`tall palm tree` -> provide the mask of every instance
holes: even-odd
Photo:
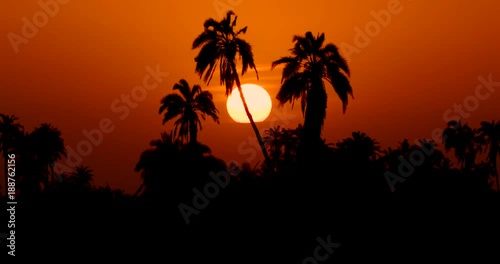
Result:
[[[164,112],[163,124],[172,119],[178,116],[180,116],[175,123],[174,136],[178,134],[181,139],[187,139],[189,133],[189,143],[197,143],[197,137],[198,127],[201,131],[202,127],[200,118],[200,114],[204,121],[206,115],[212,118],[215,122],[219,123],[218,112],[212,99],[212,94],[208,91],[203,91],[199,85],[194,85],[192,90],[186,80],[182,79],[178,83],[173,86],[173,90],[179,90],[180,94],[174,93],[165,96],[161,101],[161,105],[159,111],[160,115]]]
[[[53,164],[62,157],[66,157],[66,153],[62,136],[60,130],[48,123],[42,123],[40,126],[35,128],[32,132],[27,135],[27,148],[32,157],[31,157],[33,164],[35,171],[38,175],[31,175],[34,176],[42,176],[41,180],[47,188],[50,179],[52,181],[56,178],[53,168]]]
[[[320,34],[315,38],[311,32],[306,32],[304,36],[297,35],[293,37],[294,47],[290,50],[292,55],[280,58],[272,63],[272,69],[279,65],[284,64],[281,83],[281,87],[278,93],[277,98],[282,105],[287,102],[294,104],[295,100],[300,99],[302,112],[305,117],[304,123],[303,146],[313,149],[321,145],[321,131],[326,116],[327,98],[324,81],[331,84],[342,102],[343,113],[345,113],[348,102],[348,94],[353,98],[353,92],[348,77],[350,77],[350,71],[347,62],[340,54],[337,47],[333,43],[324,44],[325,37],[324,33]]]
[[[495,177],[497,189],[500,193],[500,189],[499,174],[497,170],[497,156],[500,155],[500,121],[495,122],[494,120],[490,122],[481,122],[481,126],[478,131],[479,132],[479,136],[483,138],[486,143],[486,147],[488,148],[487,160],[491,167]]]
[[[233,11],[228,11],[225,17],[221,21],[217,21],[212,18],[207,19],[204,23],[204,30],[193,42],[192,49],[200,48],[199,55],[195,58],[196,64],[195,71],[208,85],[218,67],[219,69],[220,81],[220,85],[225,85],[226,91],[226,96],[231,95],[234,84],[237,87],[246,113],[257,138],[266,162],[270,160],[264,144],[263,140],[250,112],[243,93],[237,69],[237,59],[241,59],[242,67],[241,73],[242,77],[249,69],[254,69],[258,80],[258,73],[254,61],[252,49],[251,45],[239,36],[246,33],[247,26],[237,31],[235,29],[237,17],[231,18],[235,15]]]
[[[470,170],[475,165],[475,161],[477,153],[476,138],[476,131],[469,127],[468,124],[464,124],[460,121],[449,121],[446,128],[443,132],[443,141],[446,151],[448,152],[452,149],[454,149],[455,156],[463,169]]]
[[[17,123],[18,119],[15,115],[10,115],[0,114],[0,150],[3,154],[4,161],[5,167],[4,171],[5,179],[5,193],[7,193],[8,179],[7,166],[8,154],[14,149],[17,142],[19,138],[23,136],[23,127],[21,124]]]

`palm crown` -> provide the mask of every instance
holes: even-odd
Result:
[[[474,165],[478,150],[477,148],[475,135],[476,131],[469,126],[468,124],[464,124],[460,121],[448,121],[448,126],[443,132],[443,141],[445,149],[447,152],[454,148],[455,155],[459,164],[465,169],[471,169]]]
[[[173,86],[173,90],[178,90],[181,94],[173,93],[166,96],[161,100],[161,105],[159,109],[161,115],[164,111],[163,124],[178,116],[180,117],[175,122],[174,135],[178,135],[181,139],[187,139],[189,133],[189,142],[193,143],[197,143],[197,135],[198,127],[201,131],[202,127],[200,117],[205,120],[207,116],[211,117],[215,122],[219,123],[218,112],[213,102],[212,94],[208,91],[203,91],[199,85],[194,85],[191,89],[187,81],[183,79],[178,83]]]
[[[347,77],[350,77],[350,71],[346,61],[340,54],[337,47],[331,43],[324,45],[325,36],[324,33],[315,38],[310,31],[303,36],[297,35],[293,37],[294,47],[290,50],[293,56],[282,57],[271,64],[273,69],[280,64],[284,64],[284,68],[282,74],[282,86],[276,98],[282,103],[292,102],[297,99],[301,99],[302,111],[305,111],[307,104],[306,98],[309,91],[315,88],[311,85],[323,79],[327,81],[332,85],[343,104],[343,112],[345,112],[348,101],[348,95],[353,96],[353,92]],[[324,85],[322,82],[320,87],[315,89],[321,88],[324,89]]]
[[[207,19],[204,23],[204,31],[193,41],[192,49],[201,48],[199,54],[195,59],[196,63],[196,67],[195,71],[201,76],[208,85],[218,67],[220,74],[220,84],[226,86],[226,95],[230,94],[235,84],[235,77],[237,76],[236,65],[237,54],[241,60],[242,66],[241,75],[245,74],[249,68],[255,70],[258,79],[258,73],[255,66],[251,45],[247,42],[239,37],[240,34],[246,34],[247,26],[235,32],[237,16],[232,21],[231,16],[235,14],[230,10],[224,19],[217,21],[212,18]]]

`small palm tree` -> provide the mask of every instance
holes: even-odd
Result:
[[[143,181],[133,196],[135,197],[140,194],[149,193],[160,193],[169,192],[166,190],[174,190],[179,187],[172,181],[179,180],[191,180],[187,173],[191,168],[196,167],[191,164],[202,164],[204,159],[208,157],[211,152],[209,147],[199,143],[183,145],[180,139],[174,137],[172,132],[168,133],[162,132],[160,139],[150,141],[150,148],[142,152],[134,170],[140,173]],[[176,176],[180,175],[184,176],[172,178],[167,176]]]
[[[3,154],[4,161],[5,167],[4,174],[5,172],[5,193],[7,193],[8,179],[7,166],[8,154],[14,150],[16,144],[19,138],[23,137],[24,133],[23,132],[23,127],[21,124],[17,123],[18,119],[15,115],[10,115],[0,114],[0,150]]]
[[[93,180],[94,176],[93,170],[92,170],[87,166],[85,166],[81,165],[76,167],[74,172],[70,175],[70,181],[78,186],[88,190],[89,189],[91,189],[91,184]]]
[[[209,91],[203,91],[199,85],[194,85],[192,90],[186,80],[182,79],[178,83],[173,86],[173,90],[178,90],[181,94],[173,93],[166,96],[160,101],[161,105],[159,111],[160,115],[164,112],[163,124],[176,117],[180,116],[175,122],[174,136],[177,135],[182,139],[187,139],[189,134],[189,143],[197,143],[197,135],[198,129],[203,130],[199,116],[204,120],[206,116],[211,117],[215,122],[219,123],[218,112],[213,102],[212,95]]]
[[[280,126],[276,126],[265,131],[266,135],[263,139],[271,155],[273,161],[282,160],[293,159],[297,151],[299,143],[300,137],[300,132],[302,128],[301,124],[295,129],[286,129]]]
[[[321,145],[321,131],[326,116],[327,98],[324,81],[330,83],[339,97],[343,105],[342,107],[344,114],[348,103],[348,95],[353,96],[353,92],[349,81],[350,71],[346,61],[340,54],[336,46],[330,43],[324,44],[325,37],[324,32],[315,38],[311,32],[307,32],[304,36],[297,35],[293,37],[294,47],[290,50],[292,56],[283,57],[277,60],[272,63],[272,69],[279,65],[284,64],[281,83],[281,87],[278,93],[277,98],[282,105],[287,102],[294,103],[294,101],[300,99],[301,103],[301,110],[305,117],[304,123],[303,146],[314,147]]]
[[[381,150],[378,142],[367,135],[366,133],[358,131],[359,132],[352,132],[352,137],[343,139],[343,140],[335,144],[337,151],[341,151],[345,156],[346,154],[352,158],[352,160],[356,160],[356,162],[360,162],[374,161],[380,156]]]
[[[499,174],[497,170],[497,156],[500,155],[500,121],[495,122],[494,120],[490,122],[481,122],[481,126],[478,131],[480,136],[486,143],[486,147],[488,148],[487,152],[487,160],[492,169],[492,171],[494,174],[497,187],[497,191],[500,191],[500,187]]]
[[[452,149],[454,149],[455,156],[463,169],[468,170],[472,169],[474,166],[477,153],[476,136],[475,137],[476,131],[471,128],[466,124],[463,125],[461,121],[450,121],[447,128],[443,131],[443,141],[446,151],[448,152]]]
[[[195,58],[196,66],[195,70],[204,81],[209,84],[215,72],[219,68],[220,81],[220,85],[225,85],[226,91],[226,96],[231,95],[234,85],[236,85],[246,113],[257,138],[266,162],[270,160],[264,143],[247,105],[242,89],[236,65],[238,57],[241,59],[242,66],[241,75],[244,75],[248,69],[254,69],[258,78],[258,74],[255,65],[251,45],[239,36],[246,33],[247,26],[237,31],[235,29],[237,18],[231,19],[235,15],[233,11],[228,11],[225,17],[221,21],[217,21],[212,18],[207,19],[204,24],[204,30],[193,42],[192,49],[200,48],[199,55]]]
[[[141,153],[139,160],[134,170],[137,172],[140,172],[143,182],[133,196],[135,197],[139,195],[147,186],[155,186],[156,175],[161,169],[158,164],[163,164],[164,160],[168,158],[170,153],[179,153],[182,147],[182,142],[178,139],[176,140],[172,132],[168,133],[162,131],[160,139],[150,141],[151,148],[146,150]]]
[[[66,157],[66,153],[63,139],[60,130],[48,123],[42,123],[39,127],[35,128],[32,132],[27,135],[27,149],[31,156],[33,164],[36,168],[38,175],[36,176],[42,176],[41,180],[44,184],[46,188],[50,180],[53,181],[56,176],[53,168],[53,164],[62,157]]]

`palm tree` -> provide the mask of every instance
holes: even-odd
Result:
[[[180,116],[175,123],[174,136],[178,134],[180,138],[187,139],[189,133],[189,143],[197,143],[197,135],[198,127],[201,131],[202,127],[199,117],[200,114],[204,121],[206,115],[210,116],[215,122],[219,123],[218,115],[218,111],[215,106],[212,99],[212,94],[208,91],[203,91],[199,85],[194,85],[192,90],[186,80],[182,79],[178,83],[173,86],[173,90],[179,90],[180,94],[174,93],[165,96],[161,101],[159,112],[161,114],[165,112],[162,124],[178,116]]]
[[[164,163],[164,161],[168,159],[170,155],[169,154],[181,152],[180,151],[182,147],[182,142],[174,137],[173,132],[167,133],[162,131],[160,139],[150,141],[151,148],[146,150],[141,153],[139,160],[134,170],[141,173],[141,177],[143,180],[143,182],[133,196],[136,197],[140,193],[147,187],[154,187],[157,185],[155,181],[158,181],[157,176],[161,170],[160,165]]]
[[[272,172],[284,175],[293,170],[293,165],[297,159],[297,154],[300,142],[300,135],[302,130],[302,126],[300,123],[296,129],[286,129],[280,126],[276,126],[265,131],[266,136],[263,138],[270,155],[271,161],[263,167],[265,168],[271,169]]]
[[[376,160],[381,152],[381,150],[378,142],[367,135],[366,133],[358,131],[359,132],[352,132],[352,137],[343,139],[343,140],[335,144],[337,151],[341,151],[344,156],[350,157],[352,161],[354,161],[359,164],[363,164],[367,162]]]
[[[91,189],[91,181],[92,183],[94,177],[93,170],[92,170],[87,166],[80,165],[82,166],[76,166],[75,170],[70,176],[69,180],[77,186],[88,190]]]
[[[0,114],[0,150],[3,154],[4,161],[5,167],[4,171],[5,179],[5,194],[7,193],[8,179],[7,166],[8,154],[14,149],[17,142],[19,138],[23,136],[23,127],[21,124],[17,123],[18,119],[15,115],[10,115]]]
[[[476,131],[471,128],[466,124],[462,125],[462,121],[448,121],[448,126],[443,132],[443,142],[445,146],[445,149],[448,153],[453,147],[454,152],[459,164],[461,165],[462,169],[469,170],[475,165],[476,153],[477,155],[476,136],[475,138]]]
[[[292,55],[280,58],[272,63],[272,69],[279,65],[284,64],[281,83],[281,87],[278,93],[277,98],[282,105],[287,102],[294,104],[294,101],[300,98],[302,112],[305,117],[304,123],[303,146],[314,148],[321,145],[321,131],[326,116],[327,98],[324,80],[331,84],[342,102],[343,106],[343,113],[345,113],[348,102],[348,95],[354,96],[348,77],[350,77],[350,71],[346,61],[340,54],[337,47],[333,44],[329,43],[324,45],[325,36],[323,32],[315,38],[311,32],[307,32],[304,36],[297,35],[293,37],[294,47],[290,50]]]
[[[258,73],[254,61],[251,45],[240,37],[240,34],[246,34],[247,26],[235,32],[237,16],[232,20],[232,15],[235,15],[233,11],[228,11],[225,18],[218,22],[212,18],[207,19],[204,23],[204,30],[193,42],[192,49],[200,48],[199,55],[195,58],[196,64],[195,72],[209,85],[215,71],[219,68],[220,81],[220,85],[225,85],[226,89],[226,96],[231,95],[234,84],[237,87],[246,113],[257,138],[266,162],[270,160],[259,131],[248,108],[242,89],[237,69],[237,58],[241,59],[242,66],[241,75],[243,76],[249,68],[255,70],[258,80]]]
[[[169,192],[176,192],[181,183],[197,180],[196,177],[192,177],[192,171],[202,168],[210,158],[211,149],[207,146],[199,143],[192,143],[185,145],[182,144],[181,140],[174,137],[172,132],[169,133],[163,132],[160,139],[150,141],[150,148],[142,152],[134,170],[140,172],[143,182],[133,196],[136,197],[141,193],[146,195],[155,194],[165,194]],[[195,184],[189,183],[184,186],[192,186]],[[197,163],[197,167],[192,165]]]
[[[280,126],[276,126],[265,131],[267,135],[263,138],[267,148],[268,148],[271,155],[273,161],[286,160],[293,160],[295,155],[297,151],[300,140],[300,132],[303,127],[300,123],[296,129],[286,129]]]
[[[481,126],[478,131],[479,132],[479,136],[483,138],[484,142],[486,142],[486,147],[489,147],[487,156],[487,160],[491,167],[495,177],[497,188],[500,193],[500,190],[499,174],[497,170],[497,156],[500,155],[500,121],[495,122],[494,120],[490,122],[481,122]]]
[[[35,128],[32,132],[27,135],[27,150],[31,153],[34,169],[39,171],[34,172],[40,175],[31,175],[34,176],[42,176],[41,180],[47,188],[50,177],[52,182],[56,176],[53,168],[53,164],[62,157],[66,157],[66,153],[62,136],[60,130],[48,123],[42,123],[39,127]]]

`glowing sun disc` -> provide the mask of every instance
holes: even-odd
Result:
[[[269,115],[271,111],[272,107],[272,103],[271,98],[269,94],[265,89],[258,85],[252,84],[243,84],[242,87],[243,94],[244,96],[250,112],[255,122],[261,122],[265,120]],[[250,122],[244,108],[238,89],[234,88],[231,95],[228,97],[226,105],[228,113],[232,119],[236,122],[243,123],[248,123]]]

